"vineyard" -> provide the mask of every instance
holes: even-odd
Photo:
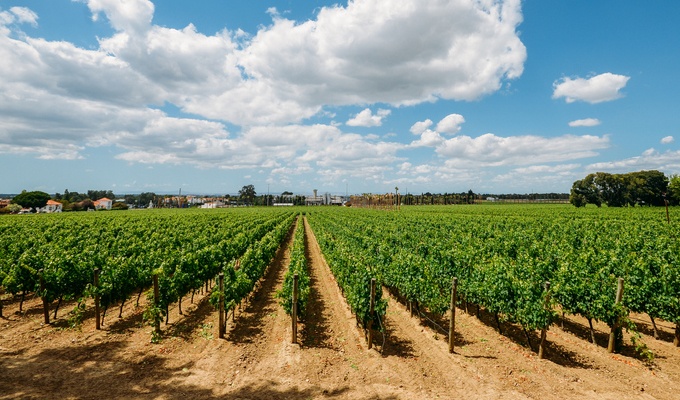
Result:
[[[244,363],[251,379],[230,370],[219,375],[238,384],[243,398],[328,397],[328,387],[347,387],[340,398],[376,398],[437,397],[452,390],[478,393],[477,397],[546,397],[537,389],[546,383],[502,375],[496,369],[522,370],[527,358],[537,373],[549,375],[558,381],[574,374],[573,367],[584,370],[574,382],[587,382],[589,386],[569,389],[579,397],[599,398],[592,392],[599,379],[588,374],[590,368],[616,370],[604,380],[621,387],[621,378],[637,391],[658,378],[672,386],[680,382],[679,357],[680,329],[680,247],[677,240],[679,226],[671,209],[671,223],[666,222],[665,212],[655,208],[577,209],[560,205],[457,206],[404,207],[400,211],[318,207],[277,209],[176,210],[2,217],[0,221],[0,314],[3,319],[0,335],[0,353],[19,364],[25,341],[37,343],[35,331],[49,336],[55,344],[60,336],[72,343],[99,332],[117,333],[120,322],[129,319],[123,341],[158,342],[145,352],[155,353],[154,346],[190,359],[197,356],[174,339],[205,349],[198,357],[215,358],[232,366]],[[446,351],[453,278],[457,278],[457,329],[452,337],[456,353]],[[252,386],[259,375],[287,388],[276,391]],[[201,398],[232,391],[222,386],[188,394]],[[5,391],[11,397],[39,397],[27,386],[21,391]],[[350,394],[352,387],[369,381],[373,392]],[[302,325],[291,345],[290,314]],[[660,389],[651,398],[674,398],[674,392]],[[546,360],[538,360],[539,343],[546,342]],[[461,373],[480,383],[459,383]],[[3,361],[2,368],[22,371],[9,361]],[[306,383],[290,383],[294,376],[307,376]],[[297,293],[293,304],[293,275],[297,275]],[[140,393],[132,390],[121,397],[135,397]],[[248,356],[260,362],[249,368]],[[652,372],[646,380],[640,371]],[[554,392],[557,399],[568,392]],[[379,376],[368,378],[365,370]]]

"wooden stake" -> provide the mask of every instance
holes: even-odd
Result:
[[[538,356],[539,359],[543,359],[545,352],[545,346],[547,330],[547,327],[544,327],[541,331],[541,336],[539,345]],[[545,282],[544,285],[545,298],[544,301],[544,307],[547,308],[549,303],[550,297],[549,291],[550,287],[550,282]]]
[[[675,332],[674,342],[673,342],[676,347],[680,347],[680,323],[676,323]]]
[[[43,303],[44,318],[44,322],[45,324],[49,324],[49,303],[48,303],[45,291],[45,286],[43,274],[43,269],[39,269],[40,290]]]
[[[449,335],[449,352],[452,353],[454,352],[454,345],[455,323],[456,300],[457,292],[457,277],[453,277],[452,280],[451,296],[450,303],[450,312]]]
[[[296,272],[293,277],[293,282],[292,305],[291,310],[292,322],[292,343],[297,345],[297,312],[298,284],[298,275]]]
[[[153,279],[154,301],[154,307],[158,308],[159,306],[160,301],[158,277],[157,275],[153,275]],[[159,316],[155,316],[154,321],[154,329],[156,333],[157,334],[161,334],[160,323],[160,318],[157,317]]]
[[[94,271],[94,276],[95,296],[95,326],[96,330],[101,330],[100,302],[99,287],[99,278],[101,270],[97,267]]]
[[[615,350],[616,343],[616,336],[619,329],[620,329],[619,325],[618,316],[617,319],[613,324],[609,339],[608,348],[608,352],[612,354]],[[620,304],[623,292],[624,282],[623,278],[618,278],[618,283],[617,287],[615,303],[616,305]]]
[[[369,315],[368,338],[368,349],[372,349],[372,343],[373,335],[372,330],[375,301],[375,278],[371,278],[370,295],[370,302]]]
[[[225,335],[225,327],[224,302],[224,273],[220,272],[218,276],[219,286],[219,293],[220,291],[219,300],[219,305],[218,309],[219,317],[218,338],[223,339]]]

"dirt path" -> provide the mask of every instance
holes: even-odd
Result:
[[[294,227],[251,298],[236,313],[235,322],[230,317],[225,340],[217,339],[217,314],[204,295],[197,294],[192,305],[187,297],[183,301],[184,315],[179,315],[176,305],[170,309],[170,324],[163,326],[165,336],[161,344],[150,344],[150,328],[142,324],[141,315],[144,304],[136,308],[132,299],[124,306],[122,319],[117,319],[117,310],[110,310],[103,331],[95,331],[93,314],[89,310],[80,330],[67,328],[66,313],[74,304],[65,304],[54,324],[43,326],[40,299],[27,298],[23,313],[18,313],[18,301],[6,301],[0,325],[0,399],[64,398],[79,399],[124,398],[160,399],[209,398],[242,399],[454,399],[677,399],[680,382],[680,352],[668,339],[674,326],[660,321],[663,340],[657,341],[650,337],[649,324],[641,317],[634,317],[644,334],[643,339],[658,356],[652,370],[633,356],[630,345],[620,354],[608,354],[602,344],[589,344],[585,321],[571,316],[562,330],[557,323],[549,332],[548,359],[540,360],[526,346],[523,332],[505,324],[504,335],[499,335],[490,316],[481,313],[481,319],[457,310],[456,354],[449,354],[444,332],[421,323],[419,318],[411,317],[405,306],[383,292],[389,303],[385,324],[387,336],[383,347],[381,334],[375,335],[378,347],[368,351],[363,332],[359,330],[306,222],[301,219],[297,223],[305,223],[307,246],[306,253],[311,276],[310,301],[304,323],[299,325],[299,344],[291,344],[291,322],[275,297],[289,263]],[[599,342],[606,340],[606,326],[597,325]],[[436,322],[447,327],[446,319]]]

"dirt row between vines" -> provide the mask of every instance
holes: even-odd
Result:
[[[523,331],[504,323],[504,336],[496,332],[494,319],[482,312],[479,318],[457,310],[456,354],[449,354],[445,332],[432,323],[410,316],[406,308],[384,292],[389,301],[385,337],[375,334],[377,345],[370,351],[321,253],[313,233],[302,219],[297,223],[305,223],[307,243],[306,253],[311,275],[310,301],[305,322],[299,325],[298,344],[291,344],[291,322],[275,298],[289,262],[294,226],[252,297],[229,320],[225,340],[217,339],[217,314],[204,295],[197,294],[191,304],[189,298],[183,300],[184,315],[179,315],[177,306],[170,309],[170,324],[162,326],[165,339],[159,344],[150,344],[150,328],[141,322],[144,302],[137,308],[133,298],[124,307],[121,319],[116,308],[108,311],[103,331],[95,331],[93,313],[89,311],[80,329],[70,329],[65,319],[72,304],[63,306],[55,323],[43,326],[41,302],[35,298],[26,300],[23,313],[18,313],[18,300],[5,305],[5,318],[0,320],[0,398],[142,398],[157,399],[204,398],[246,399],[402,399],[425,398],[508,399],[677,399],[680,385],[680,350],[671,345],[672,325],[661,322],[662,341],[649,336],[649,324],[642,318],[637,319],[645,342],[658,356],[651,368],[635,357],[628,337],[621,354],[606,353],[606,326],[596,324],[598,345],[589,344],[586,320],[568,317],[564,329],[554,325],[548,333],[548,359],[540,360],[527,346]],[[449,325],[445,319],[434,321],[443,328]],[[538,336],[531,334],[535,348]]]

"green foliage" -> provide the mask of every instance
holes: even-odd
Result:
[[[581,207],[585,207],[587,203],[586,197],[582,194],[574,191],[573,189],[572,191],[569,198],[569,202],[573,205],[578,208]]]
[[[253,203],[256,196],[256,192],[254,187],[255,186],[251,184],[249,185],[243,186],[241,190],[239,190],[239,196],[240,200],[249,204]]]
[[[671,224],[666,223],[664,210],[649,208],[587,208],[578,210],[564,205],[540,206],[479,206],[458,205],[449,207],[404,207],[400,213],[350,208],[316,208],[307,216],[331,269],[354,313],[365,327],[383,317],[387,306],[379,290],[383,284],[423,308],[438,314],[448,310],[451,278],[459,278],[459,300],[474,303],[528,329],[542,329],[555,321],[555,308],[612,324],[630,310],[680,324],[680,249],[678,208],[670,208]],[[159,305],[147,311],[147,321],[161,320],[168,305],[215,278],[220,271],[225,273],[224,299],[228,310],[248,295],[266,270],[297,214],[289,209],[262,209],[240,208],[221,210],[165,210],[134,213],[73,213],[30,217],[10,215],[0,218],[0,290],[12,294],[39,291],[38,271],[42,269],[45,288],[40,294],[49,300],[85,298],[99,294],[103,306],[117,304],[143,288],[150,287],[152,273],[159,273],[160,290]],[[378,279],[376,313],[369,316],[370,278]],[[615,308],[616,279],[625,278],[623,303]],[[302,260],[300,254],[302,234],[297,233],[292,258]],[[92,288],[94,268],[101,269],[99,289]],[[220,299],[215,285],[210,298],[215,306]],[[544,281],[552,282],[550,294],[543,291]]]
[[[280,224],[290,223],[295,215],[289,210],[272,209],[268,210],[236,209],[232,210],[164,210],[135,213],[96,213],[43,215],[28,219],[21,216],[6,216],[0,224],[0,229],[3,239],[0,243],[0,284],[5,291],[13,294],[38,291],[38,271],[42,269],[45,290],[37,294],[51,301],[61,298],[67,300],[100,295],[103,308],[128,299],[134,293],[150,286],[153,272],[159,274],[159,305],[147,311],[147,319],[153,320],[163,316],[168,305],[198,288],[250,249],[251,254],[265,256],[259,251],[266,245],[260,240],[273,231],[280,232]],[[252,280],[245,283],[247,276],[240,276],[233,284],[237,293],[233,298],[241,298]],[[93,273],[96,268],[101,270],[98,290],[92,287]],[[273,245],[275,250],[280,241],[267,246],[269,256]]]
[[[292,303],[294,275],[298,274],[298,290],[297,303],[298,317],[303,319],[305,314],[310,290],[310,279],[305,252],[305,236],[304,219],[300,216],[297,220],[297,225],[294,236],[293,246],[291,252],[289,268],[285,275],[283,285],[277,294],[280,303],[287,315],[292,315]]]
[[[617,319],[625,317],[630,309],[674,322],[680,320],[680,248],[677,240],[678,226],[668,225],[659,213],[652,209],[615,208],[575,210],[556,205],[550,206],[429,207],[405,209],[398,213],[361,209],[315,210],[309,218],[328,261],[340,285],[350,285],[362,275],[349,276],[341,271],[362,266],[408,301],[434,313],[442,313],[448,308],[451,278],[457,276],[459,299],[479,305],[507,320],[529,329],[549,327],[557,318],[556,309],[605,322],[612,326]],[[615,306],[616,281],[619,276],[626,280],[622,305]],[[344,289],[349,302],[361,297],[351,287]],[[550,292],[545,294],[543,286],[547,280],[552,284]]]
[[[115,202],[114,204],[113,202],[112,209],[115,210],[126,210],[128,209],[128,205],[126,203],[122,202]]]
[[[314,213],[308,213],[308,220],[314,231],[319,244],[327,262],[341,289],[352,311],[362,326],[367,327],[371,324],[375,325],[384,318],[387,306],[386,300],[382,299],[382,281],[377,277],[377,272],[373,267],[373,253],[369,247],[370,243],[364,242],[364,236],[351,229],[351,220],[343,219],[341,223],[332,220],[329,213]],[[377,278],[374,314],[370,314],[370,287],[372,278]],[[376,241],[372,243],[380,243]]]
[[[257,282],[263,275],[267,267],[273,259],[296,216],[294,213],[278,214],[277,219],[273,219],[268,223],[249,233],[254,233],[253,237],[259,239],[252,242],[238,260],[238,269],[235,257],[233,263],[228,265],[223,269],[224,275],[224,290],[221,294],[217,285],[211,294],[210,301],[215,308],[219,307],[220,294],[224,296],[224,304],[225,310],[231,309],[250,293],[254,288]]]
[[[86,309],[85,298],[81,297],[78,300],[75,306],[69,315],[68,322],[70,328],[75,329],[81,329],[83,320]]]
[[[664,206],[663,196],[668,190],[669,180],[662,172],[654,170],[649,171],[641,171],[624,174],[612,174],[603,172],[591,173],[583,179],[574,182],[571,191],[570,202],[577,207],[581,207],[586,203],[599,206],[604,203],[611,207],[616,207],[640,205]]]
[[[670,176],[668,186],[668,198],[671,205],[676,205],[680,204],[680,174],[674,174]]]
[[[12,203],[20,205],[27,208],[35,208],[35,209],[43,207],[47,204],[47,201],[51,199],[51,196],[47,193],[40,191],[34,191],[28,192],[24,190],[22,193],[14,197],[11,201]]]

